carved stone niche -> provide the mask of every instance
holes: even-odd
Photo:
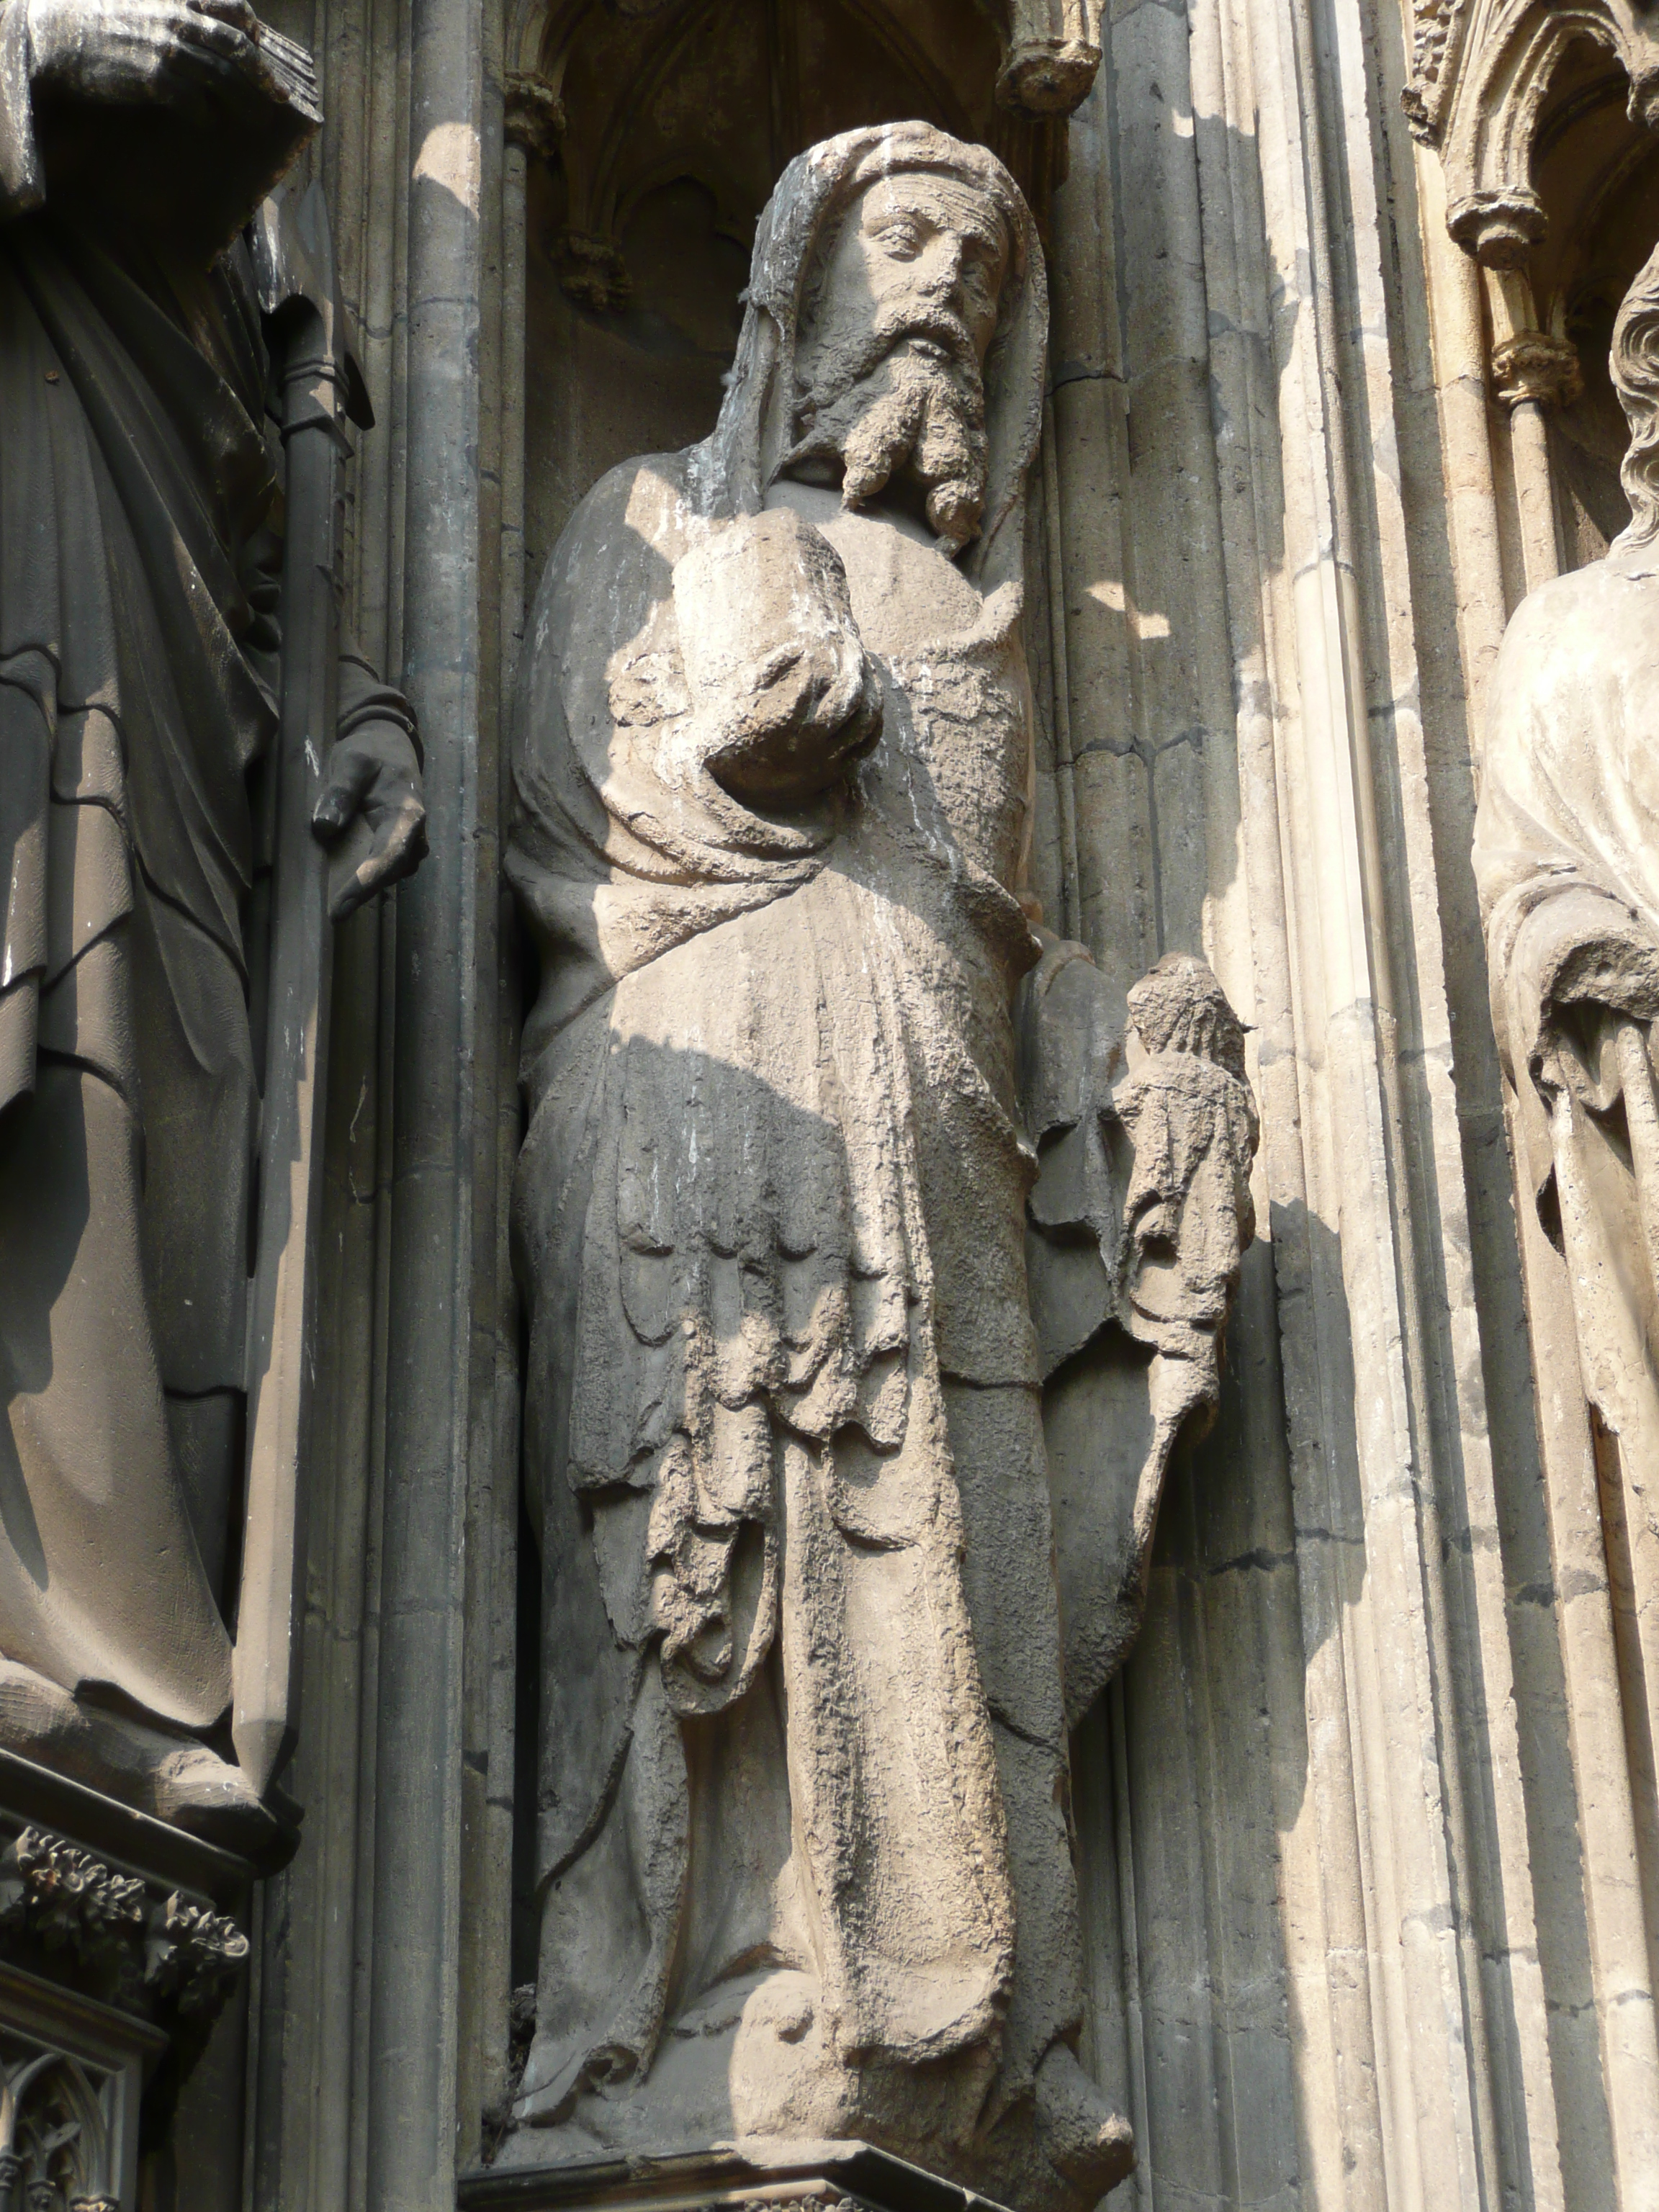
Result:
[[[517,0],[507,27],[506,131],[524,163],[526,558],[533,574],[582,493],[610,466],[636,451],[675,448],[700,436],[717,409],[738,328],[755,223],[786,163],[809,146],[854,126],[916,117],[996,153],[1017,179],[1042,228],[1052,190],[1065,173],[1066,118],[1092,85],[1100,60],[1097,0]]]
[[[144,2072],[166,2046],[163,2033],[17,1970],[0,1966],[0,2201],[35,2212],[114,2212],[133,2201],[137,2181],[139,2104]]]
[[[1415,15],[1413,76],[1404,99],[1413,131],[1443,157],[1449,231],[1482,266],[1489,390],[1507,416],[1513,516],[1510,599],[1567,568],[1599,558],[1628,518],[1618,477],[1626,429],[1606,370],[1613,313],[1659,231],[1659,21],[1650,9],[1607,0],[1563,9],[1533,0],[1426,0]]]
[[[0,2207],[15,2212],[133,2212],[137,2202],[142,2105],[152,2124],[163,2122],[249,1956],[246,1923],[252,1872],[240,1859],[0,1751]]]
[[[1446,173],[1449,226],[1453,236],[1490,269],[1522,268],[1549,225],[1533,173],[1540,128],[1570,51],[1588,41],[1618,64],[1626,83],[1628,118],[1644,128],[1659,124],[1659,27],[1651,10],[1629,0],[1585,0],[1569,9],[1544,0],[1424,0],[1414,15],[1413,76],[1403,99],[1415,135],[1440,150]]]

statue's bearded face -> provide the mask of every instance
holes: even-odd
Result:
[[[876,180],[848,208],[810,288],[797,353],[797,435],[784,467],[803,474],[840,467],[844,504],[861,506],[902,476],[922,489],[929,521],[951,555],[977,533],[985,503],[987,461],[983,362],[997,327],[999,300],[1010,252],[1006,225],[994,202],[965,181],[934,173],[908,173]]]

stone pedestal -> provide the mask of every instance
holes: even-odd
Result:
[[[790,2208],[792,2212],[1001,2212],[992,2201],[921,2167],[858,2141],[756,2143],[742,2153],[729,2146],[664,2157],[611,2157],[540,2168],[477,2169],[459,2178],[458,2212],[653,2212],[761,2211],[761,2208]]]
[[[246,1925],[252,1871],[242,1860],[8,1753],[0,1756],[0,2206],[36,2212],[132,2212],[137,2196],[140,2105],[144,2095],[169,2108],[249,1953]]]

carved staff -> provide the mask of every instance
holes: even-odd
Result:
[[[257,950],[252,1012],[264,1056],[258,1194],[247,1333],[248,1452],[245,1536],[234,1657],[233,1741],[249,1782],[263,1794],[291,1754],[295,1741],[301,1643],[307,1458],[315,1356],[318,1228],[331,954],[327,857],[311,824],[337,719],[339,484],[348,388],[344,331],[323,191],[315,183],[301,195],[268,199],[255,227],[262,302],[279,356],[285,472],[280,736],[270,765],[264,819],[270,838],[270,921],[263,931],[257,901],[250,930]]]

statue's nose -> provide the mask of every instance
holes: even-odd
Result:
[[[922,258],[922,282],[928,293],[942,301],[956,301],[963,265],[963,252],[960,241],[942,234],[933,240]]]

